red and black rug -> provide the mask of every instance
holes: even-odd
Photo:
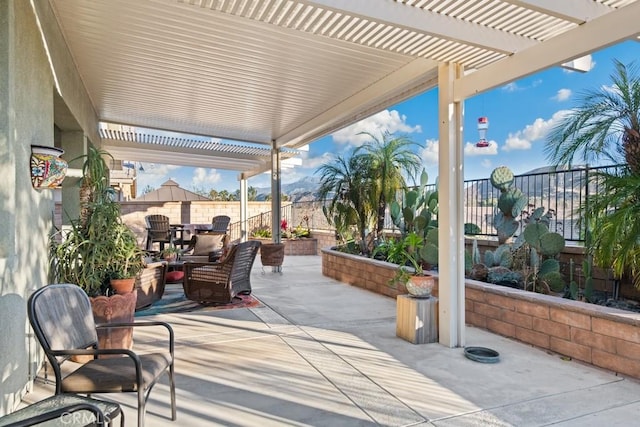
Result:
[[[147,308],[135,312],[135,317],[139,317],[162,314],[191,312],[198,311],[204,311],[221,310],[239,308],[249,308],[262,306],[262,304],[258,299],[251,295],[237,295],[230,304],[202,304],[194,301],[188,300],[185,296],[181,285],[168,285],[161,300],[156,302]]]

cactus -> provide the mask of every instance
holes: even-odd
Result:
[[[511,251],[511,249],[509,245],[504,244],[499,246],[494,252],[489,250],[485,251],[485,264],[489,267],[494,267],[499,266],[507,268],[511,268],[513,261],[513,257]]]
[[[437,191],[427,191],[428,174],[423,169],[420,179],[420,186],[416,189],[408,189],[405,191],[402,205],[396,201],[392,201],[390,205],[390,215],[393,223],[400,231],[403,237],[412,232],[414,232],[425,239],[429,230],[435,227],[435,223],[434,218],[437,214],[438,208],[438,198]]]
[[[510,187],[514,180],[514,176],[511,170],[505,166],[500,166],[492,171],[490,177],[490,181],[492,185],[502,191],[506,191]]]
[[[523,233],[524,239],[529,245],[544,256],[547,257],[553,257],[561,252],[565,245],[565,239],[560,234],[553,232],[549,232],[548,227],[542,222],[534,222],[536,223],[531,223],[526,226]]]
[[[507,217],[515,218],[519,216],[527,205],[529,199],[518,189],[515,188],[506,190],[502,193],[498,201],[498,209]]]
[[[499,267],[491,267],[488,269],[487,280],[490,283],[498,284],[506,286],[515,287],[520,287],[523,279],[521,272],[513,271],[507,268],[498,266]]]

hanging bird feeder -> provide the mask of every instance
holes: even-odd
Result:
[[[480,136],[480,140],[476,143],[476,147],[483,148],[489,147],[489,143],[486,139],[486,134],[489,124],[488,117],[483,116],[478,118],[477,128]]]

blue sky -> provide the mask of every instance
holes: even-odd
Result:
[[[626,64],[636,61],[640,67],[640,42],[629,41],[592,54],[590,71],[585,73],[572,72],[560,67],[555,67],[466,100],[464,106],[465,117],[464,130],[465,150],[464,165],[465,179],[486,178],[495,167],[506,164],[517,175],[548,164],[543,151],[546,133],[566,110],[576,106],[577,99],[583,91],[610,84],[614,58]],[[376,134],[385,129],[398,135],[405,135],[420,145],[419,152],[432,183],[437,176],[438,140],[437,117],[437,90],[432,90],[390,108],[310,144],[309,151],[302,154],[302,164],[283,173],[283,183],[289,183],[314,174],[318,167],[329,160],[332,153],[339,154],[347,152],[364,141],[359,132],[366,131]],[[232,171],[143,163],[145,171],[138,173],[139,192],[148,185],[157,189],[166,179],[173,179],[186,189],[199,189],[235,192],[239,187],[237,172]],[[489,128],[486,136],[491,145],[486,148],[474,147],[479,138],[476,121],[481,115],[489,118]],[[269,174],[263,174],[250,179],[248,185],[259,188],[270,186]]]

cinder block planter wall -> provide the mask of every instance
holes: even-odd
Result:
[[[582,361],[609,370],[640,379],[640,314],[615,309],[566,299],[468,280],[466,284],[466,323],[471,325]],[[342,253],[326,248],[322,252],[322,265],[323,275],[356,286],[394,298],[399,294],[404,294],[407,290],[390,287],[388,282],[397,267],[393,264]],[[437,295],[438,280],[436,274],[436,288],[433,293]]]

